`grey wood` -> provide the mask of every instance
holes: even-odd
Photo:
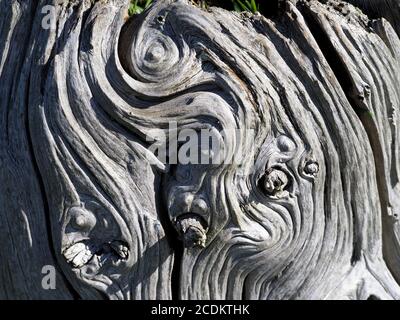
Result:
[[[267,18],[259,14],[229,12],[218,7],[203,10],[185,0],[158,0],[141,15],[127,19],[128,0],[95,1],[22,1],[0,0],[0,177],[0,298],[35,299],[357,299],[400,299],[400,260],[399,225],[400,186],[399,131],[400,40],[394,14],[377,2],[343,1],[284,1],[280,12]],[[211,128],[225,150],[239,161],[219,164],[188,164],[162,159],[152,151],[154,141],[173,150],[175,142],[171,133],[171,123],[177,124],[172,133],[178,135],[192,128],[197,133]],[[43,265],[55,265],[57,272],[56,290],[41,288]],[[55,29],[43,29],[44,6],[51,5],[55,8]]]

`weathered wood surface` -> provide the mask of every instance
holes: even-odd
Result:
[[[400,239],[398,218],[400,213],[400,115],[400,44],[394,11],[375,11],[365,5],[363,11],[342,1],[284,1],[280,11],[267,18],[257,14],[239,14],[216,8],[204,11],[184,1],[158,1],[142,15],[126,21],[127,1],[22,1],[0,0],[0,168],[0,298],[70,299],[74,298],[151,299],[400,299]],[[148,138],[161,139],[163,133],[168,134],[171,122],[177,123],[176,132],[212,128],[227,150],[239,156],[239,162],[218,165],[162,163],[152,154]],[[55,265],[58,274],[56,290],[44,290],[41,285],[43,265]],[[42,29],[42,8],[47,5],[56,6],[56,29]],[[223,131],[235,129],[241,134],[221,137]]]

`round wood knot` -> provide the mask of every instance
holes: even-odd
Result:
[[[161,44],[157,42],[155,44],[149,47],[147,53],[145,57],[146,60],[153,63],[157,63],[157,62],[161,61],[165,54],[165,47]]]
[[[273,197],[280,198],[287,194],[287,189],[290,183],[289,177],[285,172],[280,169],[276,168],[272,168],[267,170],[264,176],[262,185],[264,190],[266,194]]]
[[[191,213],[187,213],[177,218],[176,227],[180,235],[181,240],[186,248],[190,248],[197,247],[204,248],[206,243],[207,238],[206,234],[207,230],[206,222],[199,215]]]
[[[283,136],[278,137],[277,141],[277,145],[280,151],[283,152],[292,152],[296,149],[296,145],[295,144],[291,139],[286,136],[282,135]]]
[[[69,210],[71,226],[78,231],[87,231],[85,232],[92,230],[96,224],[96,219],[94,215],[90,212],[89,211],[79,207],[74,207]]]
[[[316,177],[319,171],[319,164],[314,160],[308,160],[305,165],[304,170],[304,172],[306,175]]]

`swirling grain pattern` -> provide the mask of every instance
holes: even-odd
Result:
[[[142,299],[365,299],[400,299],[398,261],[399,147],[399,37],[385,19],[372,21],[359,10],[340,1],[286,1],[278,16],[266,18],[258,14],[236,13],[217,8],[203,10],[184,0],[158,0],[142,14],[124,21],[127,1],[112,0],[95,2],[85,0],[57,5],[57,26],[54,31],[42,32],[34,41],[29,60],[31,64],[27,117],[33,153],[43,184],[55,257],[66,279],[81,298]],[[181,146],[172,137],[188,132],[198,133],[210,129],[220,142],[224,152],[239,161],[198,164],[174,162]],[[171,151],[164,161],[150,149],[154,142],[164,146]],[[41,1],[39,8],[52,1]]]

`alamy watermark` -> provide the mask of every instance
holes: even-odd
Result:
[[[46,290],[55,290],[56,288],[56,270],[54,266],[50,265],[45,265],[44,267],[43,265],[41,272],[43,276],[42,279],[41,284],[43,289]]]
[[[56,9],[54,6],[50,5],[47,5],[42,7],[41,12],[43,15],[43,17],[41,23],[42,28],[46,30],[55,30],[56,28]]]
[[[254,156],[253,152],[249,151],[249,143],[246,143],[246,154],[244,154],[241,145],[244,138],[249,142],[254,141],[254,130],[248,129],[244,131],[239,129],[227,129],[220,131],[216,129],[204,129],[178,128],[177,123],[173,121],[169,123],[169,128],[165,130],[158,129],[150,130],[146,136],[146,141],[150,143],[149,150],[161,163],[171,165],[180,164],[185,165],[204,164],[209,165],[236,164],[240,165],[244,161],[254,161],[248,158]],[[46,30],[56,30],[56,7],[51,5],[42,6],[41,12],[43,16],[41,23],[42,28]],[[155,159],[150,157],[148,160],[153,163]]]
[[[146,141],[151,143],[147,150],[154,154],[161,163],[172,165],[179,164],[186,165],[201,164],[210,165],[233,164],[240,164],[244,161],[249,162],[249,158],[255,154],[247,149],[244,155],[241,146],[241,141],[245,136],[247,141],[254,141],[254,130],[250,129],[246,130],[245,135],[242,129],[228,129],[220,131],[214,129],[199,129],[183,128],[178,130],[177,122],[171,121],[167,130],[162,130],[158,129],[150,130],[146,136]]]

